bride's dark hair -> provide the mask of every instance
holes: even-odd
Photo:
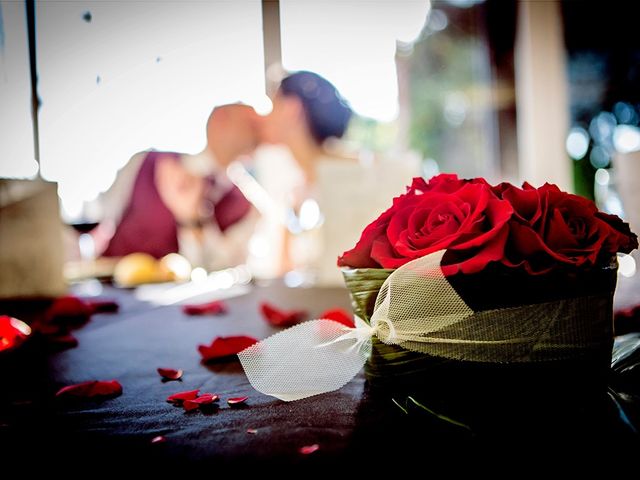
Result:
[[[290,75],[281,82],[280,93],[286,96],[295,96],[299,98],[303,106],[311,133],[318,143],[322,143],[326,139],[330,137],[342,137],[345,132],[352,114],[351,109],[332,83],[319,75],[309,71],[300,71]]]

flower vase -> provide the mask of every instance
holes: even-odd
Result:
[[[365,367],[365,376],[372,387],[398,387],[412,390],[442,386],[449,388],[452,382],[478,386],[479,378],[484,382],[524,382],[532,387],[576,384],[602,385],[609,371],[613,341],[613,298],[617,277],[617,263],[614,256],[607,265],[587,270],[564,270],[536,276],[504,269],[498,266],[470,276],[460,274],[448,277],[449,283],[474,312],[587,297],[596,308],[590,308],[584,317],[561,318],[557,329],[561,329],[566,321],[568,328],[590,331],[594,340],[588,349],[578,349],[557,360],[548,360],[533,353],[527,362],[482,362],[448,358],[411,351],[396,345],[384,343],[374,336],[371,355]],[[369,324],[378,293],[385,280],[395,270],[370,268],[342,268],[343,277],[350,294],[354,313]]]

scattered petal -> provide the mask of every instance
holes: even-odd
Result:
[[[319,316],[320,319],[328,319],[342,324],[348,327],[354,328],[355,326],[353,315],[340,308],[332,309],[326,311]]]
[[[174,404],[181,405],[184,401],[189,400],[193,400],[197,398],[199,394],[199,390],[193,390],[191,391],[185,391],[174,394],[167,397],[166,401]]]
[[[311,444],[313,445],[304,446],[299,449],[299,453],[303,455],[308,455],[313,453],[320,449],[320,446],[317,444]]]
[[[228,357],[233,356],[257,342],[256,338],[245,336],[233,336],[229,337],[216,337],[209,346],[204,345],[200,345],[198,349],[205,362]]]
[[[184,371],[180,369],[158,368],[157,371],[160,376],[167,380],[179,380],[182,376]]]
[[[165,437],[161,435],[159,436],[157,436],[152,439],[151,439],[150,443],[153,444],[163,443],[166,442],[166,437]]]
[[[121,384],[115,380],[108,381],[90,381],[64,387],[57,392],[55,396],[61,398],[88,398],[113,397],[121,395],[123,390]]]
[[[188,412],[198,409],[200,406],[200,404],[195,402],[192,400],[185,400],[182,405],[185,411]]]
[[[0,351],[7,350],[18,347],[21,344],[28,338],[31,333],[31,328],[25,323],[20,320],[4,315],[0,316]]]
[[[258,433],[258,430],[253,428],[250,428],[246,430],[247,435],[248,434],[250,434],[254,435]]]
[[[264,319],[271,325],[277,327],[288,327],[299,323],[307,317],[307,312],[303,310],[294,310],[288,311],[282,310],[267,302],[260,303],[260,310]]]
[[[183,305],[182,309],[185,314],[190,315],[219,315],[227,313],[227,307],[225,303],[221,301],[213,301],[208,303],[198,304]]]
[[[183,406],[186,411],[191,411],[196,409],[204,405],[210,405],[215,402],[219,401],[219,395],[209,393],[205,393],[200,396],[194,399],[189,399],[184,401]]]
[[[52,322],[60,324],[78,326],[87,322],[93,312],[92,308],[84,301],[74,296],[64,296],[56,299],[46,312],[45,317],[48,322]]]
[[[242,396],[244,397],[239,397],[229,398],[227,401],[228,405],[233,406],[243,405],[247,401],[249,397],[247,396]]]
[[[62,350],[75,347],[78,345],[78,341],[76,337],[69,333],[64,334],[59,334],[47,335],[46,339],[49,345],[50,349],[57,350]]]
[[[95,300],[87,301],[88,306],[90,307],[93,313],[114,313],[118,312],[119,308],[119,304],[115,301],[110,299],[101,299]]]
[[[220,397],[216,394],[209,393],[205,393],[190,401],[191,401],[200,405],[213,404],[211,403],[218,402]]]

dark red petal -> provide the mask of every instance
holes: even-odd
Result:
[[[328,319],[342,324],[348,327],[355,327],[353,316],[344,310],[337,308],[335,309],[331,309],[324,312],[318,317],[321,319]]]
[[[25,341],[31,333],[31,328],[25,323],[20,320],[4,315],[0,316],[0,351],[6,350],[17,347]]]
[[[79,343],[75,336],[69,333],[64,334],[55,334],[46,336],[46,340],[50,349],[59,350],[76,347]]]
[[[185,391],[174,394],[167,397],[166,401],[170,403],[180,404],[184,401],[189,400],[193,400],[199,396],[199,390],[193,390],[191,391]]]
[[[121,384],[115,380],[110,380],[108,381],[90,381],[68,386],[62,388],[56,393],[56,397],[63,398],[88,398],[113,397],[121,395],[123,390]]]
[[[74,296],[64,296],[56,299],[46,312],[45,317],[47,321],[59,323],[76,325],[84,323],[89,320],[90,317],[93,312],[92,308],[84,301]]]
[[[213,403],[219,401],[219,396],[216,394],[209,393],[205,393],[190,401],[191,401],[200,405],[204,405]]]
[[[185,314],[190,315],[218,315],[226,313],[228,311],[225,303],[221,301],[213,301],[208,303],[198,304],[183,305],[182,309]]]
[[[258,430],[253,428],[250,428],[246,430],[246,433],[254,435],[258,433]]]
[[[260,305],[260,310],[264,319],[273,326],[280,327],[286,327],[294,325],[300,322],[307,316],[307,312],[303,310],[296,310],[286,311],[278,308],[267,302],[262,302]]]
[[[91,309],[93,313],[116,313],[119,309],[119,305],[116,301],[108,299],[101,299],[97,300],[93,300],[85,302]]]
[[[320,446],[317,444],[311,444],[313,445],[304,446],[299,449],[299,453],[303,455],[308,455],[313,453],[320,449]]]
[[[199,408],[200,406],[201,405],[193,400],[185,400],[182,405],[185,411],[189,412]]]
[[[239,397],[229,398],[227,401],[228,405],[232,406],[244,404],[248,399],[250,397],[246,396],[242,396],[244,397]]]
[[[157,371],[159,375],[165,379],[170,380],[177,380],[181,378],[183,374],[183,371],[179,369],[178,370],[174,369],[164,368],[158,368]]]
[[[203,358],[203,361],[207,361],[229,357],[235,355],[245,349],[258,342],[255,338],[246,336],[233,336],[231,337],[216,337],[209,346],[204,345],[200,345],[198,349]]]
[[[150,443],[154,444],[167,442],[166,441],[166,437],[162,436],[157,436],[153,438],[152,438],[150,442]]]

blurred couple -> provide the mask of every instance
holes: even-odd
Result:
[[[147,253],[158,258],[170,253],[180,253],[194,265],[213,270],[246,262],[249,242],[259,218],[257,210],[227,176],[227,166],[238,160],[252,162],[251,156],[259,144],[278,144],[286,146],[302,177],[306,192],[311,191],[318,182],[325,163],[343,163],[340,159],[326,153],[324,146],[327,139],[342,137],[347,128],[352,112],[334,86],[319,75],[309,72],[297,72],[283,79],[273,102],[273,109],[267,117],[260,117],[250,106],[238,104],[221,106],[214,109],[206,124],[207,145],[201,153],[194,155],[150,150],[136,154],[119,173],[112,187],[101,198],[104,219],[100,229],[102,236],[102,256],[118,257],[137,252]],[[284,174],[267,163],[262,169],[276,176]],[[341,252],[331,252],[330,268],[335,269],[335,256]]]

